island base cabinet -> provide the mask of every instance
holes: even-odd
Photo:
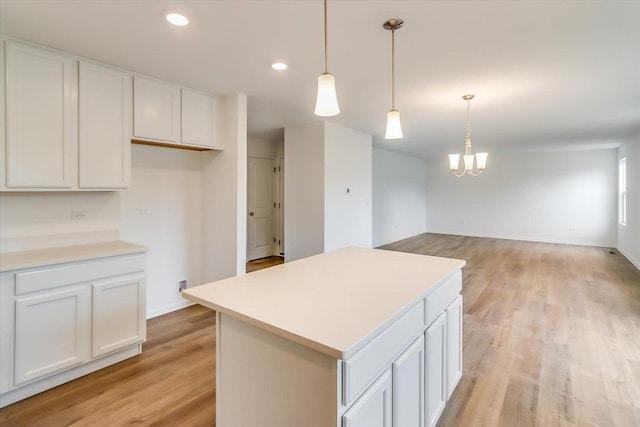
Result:
[[[392,427],[392,389],[391,372],[385,371],[355,404],[347,411],[343,417],[342,427]]]
[[[426,427],[434,427],[437,423],[445,407],[447,399],[445,393],[445,382],[446,318],[445,313],[441,313],[427,329],[425,334],[426,348],[426,360],[425,364],[426,382],[425,404],[426,412]]]
[[[271,427],[294,426],[317,427],[435,427],[448,401],[448,391],[455,387],[461,371],[462,277],[459,264],[430,285],[419,283],[409,302],[393,309],[394,315],[384,316],[384,322],[370,322],[374,329],[362,328],[366,335],[344,337],[345,329],[364,319],[366,308],[372,308],[353,297],[348,305],[343,301],[336,305],[347,311],[351,304],[358,307],[356,319],[335,310],[320,323],[316,317],[326,313],[315,312],[314,316],[308,316],[312,301],[297,295],[292,299],[288,293],[305,286],[311,271],[324,272],[337,262],[344,262],[344,256],[353,256],[344,267],[359,272],[375,264],[370,260],[380,256],[386,257],[388,252],[351,248],[290,263],[272,277],[259,274],[242,276],[185,290],[186,297],[216,311],[216,427],[250,426]],[[319,291],[317,285],[337,279],[333,273],[307,286],[311,296]],[[394,283],[395,276],[390,273],[376,286],[397,293],[397,287],[386,289],[385,285]],[[267,300],[268,308],[263,307],[266,285],[279,297]],[[423,258],[411,255],[417,266],[424,270]],[[322,298],[328,302],[340,297],[331,292]],[[358,296],[370,292],[369,286],[363,286]],[[255,288],[262,292],[253,295]],[[344,279],[345,286],[351,282]]]
[[[87,360],[89,356],[87,344],[90,338],[90,313],[89,309],[90,293],[88,287],[76,287],[36,296],[16,299],[15,329],[15,361],[14,382],[16,386],[42,377],[65,368],[71,367]]]
[[[216,427],[252,426],[269,427],[296,426],[315,427],[336,426],[338,415],[338,379],[339,362],[334,358],[229,316],[216,312]]]
[[[417,340],[394,361],[392,365],[393,397],[393,425],[405,427],[422,427],[424,416],[424,356],[425,352],[424,339],[421,335]]]
[[[446,308],[446,344],[447,348],[446,355],[447,366],[446,371],[446,397],[448,401],[461,378],[462,374],[462,333],[463,311],[463,300],[461,294]]]

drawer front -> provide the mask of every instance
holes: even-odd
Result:
[[[95,261],[75,263],[59,266],[53,266],[25,272],[17,273],[15,276],[16,295],[20,295],[79,283],[85,283],[93,280],[106,278],[118,275],[126,274],[144,271],[145,267],[145,255],[141,255],[123,256],[103,259]]]
[[[462,271],[457,271],[454,275],[445,282],[440,285],[426,297],[426,324],[430,325],[461,292],[462,288]]]
[[[353,356],[343,362],[343,403],[346,407],[357,398],[397,356],[421,334],[424,329],[425,310],[423,301],[420,301],[398,320]]]

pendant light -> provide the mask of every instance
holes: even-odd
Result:
[[[398,18],[394,18],[386,21],[383,25],[384,28],[392,31],[392,56],[391,61],[392,87],[391,91],[392,97],[392,108],[387,114],[387,124],[386,128],[385,139],[399,139],[403,138],[403,135],[401,127],[399,111],[395,109],[395,30],[401,28],[403,25],[403,20]]]
[[[488,153],[476,153],[475,156],[472,152],[470,130],[470,101],[474,98],[474,94],[469,94],[462,97],[463,100],[467,101],[467,131],[465,141],[465,153],[463,157],[465,169],[459,174],[456,173],[459,167],[459,160],[460,154],[449,154],[450,168],[453,173],[458,177],[461,177],[465,175],[470,176],[477,176],[481,174],[486,167],[486,162]],[[475,159],[478,172],[474,172],[473,168]]]
[[[318,84],[317,97],[315,111],[315,115],[325,117],[334,116],[340,113],[335,87],[335,79],[333,75],[327,71],[327,0],[324,0],[324,73],[318,77]]]

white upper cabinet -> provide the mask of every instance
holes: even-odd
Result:
[[[186,89],[182,89],[181,93],[182,107],[182,128],[181,139],[182,143],[197,145],[210,148],[216,148],[216,131],[215,127],[216,101],[215,97]]]
[[[132,79],[131,74],[96,64],[80,61],[79,66],[79,187],[86,189],[110,189],[127,188],[130,182],[131,156],[130,142],[132,131]]]
[[[134,142],[141,143],[199,150],[220,149],[216,142],[216,97],[207,94],[179,87],[173,84],[140,76],[134,76]]]
[[[134,137],[138,138],[171,142],[175,143],[179,142],[180,134],[180,87],[156,80],[135,76],[134,81]]]
[[[30,45],[6,40],[5,70],[6,92],[6,157],[6,188],[54,189],[69,189],[76,184],[77,169],[74,164],[76,143],[75,89],[74,84],[76,80],[73,57]]]
[[[113,190],[129,188],[131,163],[130,144],[132,129],[132,74],[114,69],[53,50],[8,39],[2,43],[6,53],[0,56],[4,62],[0,68],[4,78],[2,107],[6,108],[6,133],[0,136],[0,191],[50,191]]]

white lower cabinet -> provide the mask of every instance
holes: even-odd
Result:
[[[347,411],[343,417],[343,427],[392,427],[392,388],[391,373],[386,370],[357,402]]]
[[[424,418],[424,384],[425,380],[424,371],[425,352],[424,339],[421,335],[408,349],[403,352],[401,356],[393,362],[392,369],[393,423],[394,426],[410,427],[422,427]]]
[[[145,253],[130,254],[2,272],[0,278],[0,407],[4,406],[140,353],[142,342],[146,339]]]
[[[446,308],[446,343],[447,347],[446,354],[446,359],[447,363],[446,370],[446,398],[449,399],[462,376],[462,333],[463,311],[463,300],[461,294]]]
[[[426,412],[426,426],[431,427],[435,426],[446,405],[445,384],[445,357],[446,345],[445,341],[446,335],[446,318],[445,313],[441,313],[427,329],[425,334],[426,350],[426,360],[425,364],[426,382],[425,404]]]
[[[84,362],[90,358],[88,343],[90,339],[90,288],[82,285],[69,288],[16,299],[15,328],[15,375],[14,382],[16,386],[42,377],[52,373]]]
[[[126,276],[111,278],[93,283],[93,309],[92,357],[97,357],[142,341],[146,338],[145,317],[143,300],[145,296],[144,289],[144,274],[134,274]]]

